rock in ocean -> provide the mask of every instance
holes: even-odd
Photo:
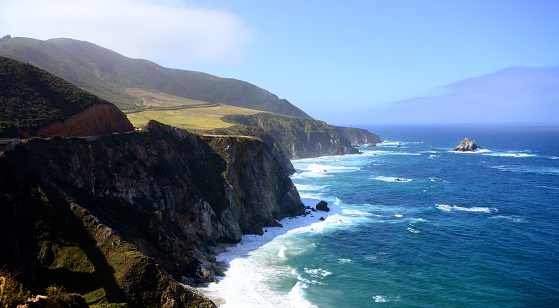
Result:
[[[470,152],[474,152],[478,149],[483,149],[483,148],[477,145],[475,141],[468,139],[470,138],[465,138],[457,147],[453,149],[453,151]]]
[[[322,211],[329,212],[330,210],[327,205],[328,203],[324,201],[320,201],[316,206],[316,209]]]

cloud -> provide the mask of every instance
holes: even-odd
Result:
[[[42,39],[58,38],[63,37],[89,41],[134,58],[146,58],[162,64],[184,67],[194,63],[235,63],[243,59],[246,47],[252,42],[252,32],[234,15],[221,11],[188,7],[177,0],[158,1],[152,0],[51,0],[47,1],[35,0],[0,0],[0,30],[5,34]]]

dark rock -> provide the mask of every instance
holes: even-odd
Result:
[[[457,147],[453,149],[453,151],[470,152],[474,152],[478,149],[483,149],[483,148],[477,145],[475,141],[468,139],[470,138],[465,138]]]
[[[320,201],[316,206],[316,208],[317,210],[329,212],[330,210],[327,205],[328,205],[328,203],[324,201]]]
[[[324,221],[326,219],[324,217],[320,217],[319,219],[320,221]]]

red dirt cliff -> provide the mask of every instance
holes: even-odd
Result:
[[[80,113],[70,116],[66,120],[53,122],[38,129],[36,133],[28,132],[23,132],[26,137],[34,136],[49,137],[56,135],[67,137],[82,136],[90,136],[110,134],[114,132],[121,133],[134,130],[134,128],[124,113],[114,105],[110,104],[94,104]]]

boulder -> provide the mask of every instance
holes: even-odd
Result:
[[[316,209],[322,211],[329,212],[330,210],[327,205],[328,205],[328,203],[322,200],[323,201],[321,201],[316,205]]]
[[[465,138],[457,147],[453,149],[453,151],[470,152],[474,152],[478,149],[483,149],[483,148],[477,145],[475,141],[468,139],[470,138]]]

